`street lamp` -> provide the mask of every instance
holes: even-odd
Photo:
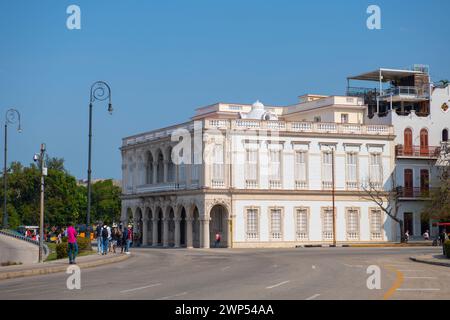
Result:
[[[5,123],[4,146],[4,172],[3,176],[4,184],[4,203],[3,220],[2,225],[3,223],[3,228],[7,229],[8,227],[7,201],[7,132],[8,124],[13,124],[18,123],[18,131],[20,134],[22,130],[21,127],[21,117],[19,111],[15,109],[11,108],[11,109],[7,110],[5,117]]]
[[[89,116],[89,136],[88,159],[88,193],[87,216],[87,226],[86,235],[89,240],[90,238],[90,232],[89,228],[90,224],[91,198],[91,157],[92,135],[92,113],[93,103],[96,101],[104,101],[108,98],[108,111],[111,115],[113,111],[111,100],[111,91],[110,87],[106,82],[102,81],[96,81],[91,87],[90,93]]]
[[[43,240],[44,218],[44,192],[45,182],[44,178],[47,174],[47,169],[45,166],[45,157],[46,145],[42,142],[40,149],[40,154],[35,154],[33,158],[34,161],[39,163],[41,171],[41,175],[40,198],[40,215],[39,238],[39,262],[42,263],[43,261]]]

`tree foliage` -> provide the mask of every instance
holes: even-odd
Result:
[[[64,159],[46,157],[46,165],[49,173],[45,178],[45,194],[44,203],[45,225],[52,226],[63,226],[70,222],[84,224],[86,220],[87,196],[87,187],[78,184],[76,178],[68,173],[64,166]],[[13,162],[8,169],[8,189],[7,193],[9,225],[13,229],[19,225],[38,225],[40,208],[40,164],[30,164],[27,168],[18,162]],[[112,180],[98,182],[92,185],[92,202],[91,221],[113,219],[120,216],[120,188],[113,185]],[[3,200],[3,187],[0,193]],[[3,217],[3,205],[0,212]]]

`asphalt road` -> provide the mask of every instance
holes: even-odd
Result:
[[[62,273],[0,281],[0,299],[152,299],[198,300],[209,299],[223,299],[227,300],[254,299],[268,300],[279,299],[297,300],[330,299],[450,299],[450,268],[417,263],[409,260],[409,256],[424,253],[438,253],[440,248],[327,248],[230,250],[226,249],[195,250],[177,249],[132,249],[132,257],[124,262],[113,264],[91,269],[81,270],[81,289],[70,290],[65,286],[69,275]],[[376,265],[381,269],[381,288],[369,290],[367,286],[367,267]]]
[[[1,234],[0,235],[0,263],[12,262],[26,264],[38,263],[38,246],[25,241],[21,240]]]

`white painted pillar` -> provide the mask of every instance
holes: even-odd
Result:
[[[163,247],[169,247],[169,220],[168,218],[164,218],[163,221]]]
[[[145,216],[142,220],[142,244],[143,246],[147,246],[148,244],[148,238],[147,240],[148,234],[148,222],[150,220],[146,217]]]
[[[153,162],[153,175],[152,184],[156,184],[157,182],[157,162]]]
[[[175,231],[174,229],[175,235],[174,234],[175,242],[175,248],[179,248],[180,246],[180,236],[181,238],[180,231],[180,223],[181,219],[177,218],[176,217],[174,221],[175,223]]]
[[[195,221],[191,218],[187,218],[189,219],[186,219],[186,246],[188,249],[193,248],[193,221]]]
[[[230,248],[232,247],[232,220],[231,218],[226,220],[227,230],[227,247]]]
[[[152,246],[155,247],[158,245],[158,217],[152,219],[153,226],[152,224],[153,229],[152,236]]]
[[[210,248],[210,241],[209,226],[210,222],[209,219],[203,218],[200,221],[200,232],[201,236],[200,241],[200,247],[203,248]]]

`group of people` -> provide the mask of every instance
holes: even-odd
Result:
[[[116,253],[117,248],[121,248],[121,253],[129,254],[129,249],[131,244],[133,240],[133,229],[131,225],[128,225],[128,227],[113,225],[112,228],[105,223],[103,224],[99,223],[96,228],[95,234],[97,242],[97,253],[102,255],[106,255],[109,253]]]

